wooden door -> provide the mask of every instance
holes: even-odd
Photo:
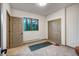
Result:
[[[10,16],[10,18],[8,22],[9,27],[8,25],[9,32],[8,30],[9,36],[8,34],[9,38],[7,46],[8,44],[8,48],[11,48],[16,47],[22,45],[23,41],[23,27],[22,29],[23,25],[22,27],[23,21],[22,23],[22,18],[21,18]]]
[[[61,44],[61,20],[59,19],[51,21],[48,22],[48,39],[53,41],[54,42],[58,44]]]
[[[11,31],[12,35],[12,41],[13,47],[18,47],[16,46],[22,45],[23,41],[23,37],[22,24],[22,18],[15,17],[11,17],[12,25],[12,33]]]

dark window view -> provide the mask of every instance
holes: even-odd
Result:
[[[28,18],[24,17],[24,22],[23,20],[24,27],[24,31],[37,31],[38,29],[38,19]]]
[[[36,19],[32,19],[32,29],[33,31],[38,30],[38,20]]]
[[[24,31],[26,31],[26,20],[25,16],[23,21]]]
[[[26,25],[26,30],[29,31],[31,30],[31,19],[30,18],[26,18],[26,23],[25,27]]]

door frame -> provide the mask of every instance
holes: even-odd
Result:
[[[7,41],[7,47],[5,48],[9,49],[10,47],[10,15],[8,11],[6,11],[6,18],[9,17],[9,19],[6,19],[9,21],[9,25],[7,21],[6,23],[7,25],[5,26],[9,26],[7,29],[7,33],[6,34],[8,38]],[[7,34],[8,32],[8,36]]]
[[[49,38],[49,22],[51,22],[55,21],[60,20],[61,23],[61,18],[57,18],[55,19],[49,20],[48,23],[48,40]],[[62,38],[62,33],[61,34],[61,38]],[[62,40],[61,39],[61,44],[62,44]],[[62,32],[62,30],[60,31]],[[61,25],[61,24],[60,23],[60,25]],[[61,29],[62,29],[62,28],[61,27]]]
[[[10,19],[12,19],[12,17],[14,17],[14,18],[19,18],[23,20],[23,18],[21,17],[10,16],[9,12],[8,11],[6,11],[6,15],[7,17],[9,16],[10,18],[9,18],[9,25],[7,21],[7,26],[9,26],[7,29],[7,33],[6,34],[9,33],[9,34],[7,35],[8,38],[8,35],[9,35],[9,40],[7,39],[7,49],[9,49],[9,48],[13,48],[13,43],[12,43],[12,39],[10,39],[10,22],[11,20]],[[23,25],[23,21],[22,21],[22,25]],[[23,30],[22,30],[22,33],[23,33]],[[8,45],[9,45],[9,48],[8,48]],[[24,27],[22,26],[22,28]],[[9,41],[9,42],[8,41]]]

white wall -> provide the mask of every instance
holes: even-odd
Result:
[[[39,19],[39,31],[23,31],[23,38],[24,42],[28,41],[29,40],[33,40],[38,39],[36,40],[43,39],[47,39],[47,22],[45,18],[45,17],[38,15],[26,12],[20,10],[12,9],[12,16],[20,17],[24,18],[22,17],[28,17],[35,18]]]
[[[1,47],[1,3],[0,5],[0,49]]]
[[[67,39],[66,42],[67,40],[67,45],[71,46],[72,47],[79,46],[79,5],[75,4],[77,5],[73,5],[67,8],[66,7],[66,12],[67,12],[66,16],[67,20],[66,18],[67,23],[66,21],[67,25],[67,26],[66,29],[67,27],[67,32],[66,37],[67,35]]]
[[[1,18],[2,28],[1,26],[2,30],[1,33],[2,31],[2,45],[5,50],[6,46],[6,42],[7,38],[6,40],[7,37],[6,32],[7,34],[6,30],[7,32],[6,23],[7,25],[6,20],[7,22],[6,17],[6,9],[9,13],[10,14],[13,16],[20,17],[28,17],[35,18],[39,19],[39,31],[27,31],[23,32],[23,38],[24,42],[28,40],[41,39],[47,39],[48,37],[48,27],[47,29],[48,23],[47,25],[48,21],[53,20],[60,18],[61,18],[61,42],[64,46],[65,44],[65,15],[66,17],[66,41],[67,45],[72,47],[79,46],[79,22],[78,24],[79,20],[79,5],[74,5],[67,7],[65,11],[65,8],[61,9],[62,10],[57,11],[54,13],[48,16],[46,17],[48,18],[46,18],[42,16],[30,13],[18,10],[14,9],[10,9],[10,8],[9,4],[3,3],[5,4],[2,4],[1,8],[2,6],[1,13]],[[66,11],[66,13],[64,12]]]
[[[52,14],[48,16],[47,15],[47,19],[48,21],[55,20],[61,18],[61,44],[65,45],[65,8],[64,8],[60,10],[59,10]]]
[[[4,2],[1,6],[1,22],[2,26],[1,24],[2,31],[1,29],[2,35],[2,46],[4,50],[6,47],[6,43],[7,45],[6,41],[8,39],[6,39],[7,37],[6,32],[7,34],[6,30],[7,32],[7,27],[6,26],[7,22],[5,21],[7,21],[6,16],[6,11],[10,12],[8,13],[11,14],[10,8],[9,4],[5,3]]]
[[[61,33],[61,42],[62,44],[65,45],[65,42],[66,42],[66,45],[70,46],[70,47],[76,47],[76,46],[79,46],[79,4],[76,4],[62,9],[61,10],[57,11],[54,13],[48,16],[47,19],[49,22],[50,20],[54,20],[59,18],[61,18],[61,31],[62,33]],[[66,20],[66,23],[65,23]],[[65,24],[67,24],[65,25]],[[66,34],[66,35],[65,34]],[[65,41],[66,40],[66,41]]]

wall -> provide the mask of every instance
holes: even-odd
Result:
[[[66,16],[67,20],[66,18],[67,23],[66,21],[67,26],[66,29],[67,27],[67,32],[66,37],[67,35],[67,41],[66,39],[67,45],[68,45],[72,47],[74,47],[79,46],[79,5],[77,4],[75,5],[73,5],[67,8],[66,7],[66,12],[67,12]]]
[[[48,22],[49,21],[57,19],[57,18],[61,18],[61,33],[62,31],[61,36],[61,42],[64,46],[66,41],[66,45],[72,47],[74,47],[79,46],[79,4],[75,4],[70,6],[69,6],[58,11],[57,11],[54,13],[48,16],[47,17]],[[65,34],[66,34],[66,35],[65,36]]]
[[[0,5],[0,49],[1,47],[1,3]]]
[[[1,26],[2,30],[1,28],[2,36],[2,40],[1,45],[2,43],[2,48],[5,49],[6,47],[7,42],[6,44],[7,40],[7,37],[6,32],[7,34],[6,30],[7,32],[7,26],[6,28],[7,22],[6,23],[7,20],[6,15],[6,11],[10,12],[8,13],[11,14],[10,8],[9,4],[5,3],[4,2],[1,6]]]
[[[47,20],[49,21],[54,20],[61,18],[61,44],[65,45],[65,8],[64,8],[60,10],[59,10],[52,14],[47,16]]]
[[[79,46],[79,22],[78,24],[79,20],[78,21],[79,17],[79,5],[74,5],[67,7],[65,11],[65,8],[61,9],[62,10],[57,11],[54,13],[48,16],[46,17],[48,18],[46,18],[42,16],[30,13],[18,10],[14,9],[11,10],[9,4],[5,3],[1,5],[1,26],[2,30],[1,28],[2,38],[2,46],[4,50],[6,47],[6,42],[7,38],[6,40],[7,37],[6,32],[7,34],[6,30],[7,32],[6,28],[7,30],[6,23],[7,25],[6,20],[6,9],[9,13],[10,14],[13,16],[20,17],[25,17],[38,18],[39,20],[39,31],[36,31],[32,32],[34,31],[29,31],[23,32],[23,36],[24,40],[23,38],[24,42],[28,40],[31,40],[38,39],[36,40],[41,39],[45,39],[46,38],[47,40],[48,36],[48,35],[47,31],[48,33],[47,24],[48,26],[47,21],[49,21],[54,20],[60,18],[61,18],[61,42],[64,46],[65,44],[65,34],[66,34],[66,42],[67,45],[72,47]],[[66,32],[66,33],[65,32],[65,26],[66,26]],[[67,21],[66,22],[66,25],[65,25],[65,21]],[[65,18],[66,15],[66,20],[65,20]],[[12,14],[11,12],[12,10]],[[66,13],[64,12],[66,11]]]
[[[47,39],[47,28],[46,24],[47,26],[47,22],[45,18],[45,17],[38,15],[27,12],[22,11],[20,10],[12,9],[12,16],[20,17],[24,18],[22,17],[28,17],[35,18],[39,19],[39,31],[23,31],[23,38],[24,42],[27,42],[29,40],[34,40]]]

